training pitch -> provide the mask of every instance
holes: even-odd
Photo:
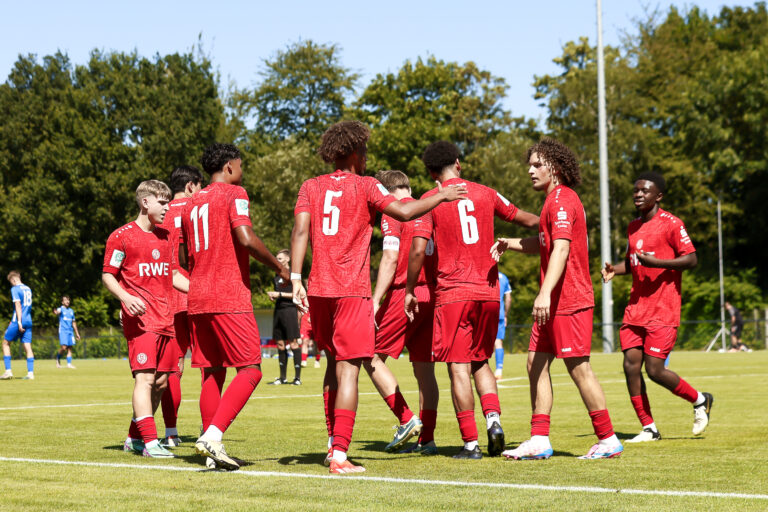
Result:
[[[121,451],[131,414],[130,401],[132,382],[126,360],[76,360],[77,370],[56,369],[53,361],[37,360],[34,381],[0,381],[0,468],[1,510],[341,510],[681,510],[768,510],[768,443],[764,440],[768,416],[768,351],[752,353],[716,354],[673,352],[670,366],[699,390],[711,392],[715,398],[710,425],[703,436],[691,435],[692,406],[646,379],[654,418],[664,439],[656,443],[626,444],[623,456],[612,460],[578,460],[595,441],[588,415],[561,362],[553,363],[554,404],[551,438],[555,454],[547,461],[509,461],[485,456],[481,461],[455,461],[449,457],[460,449],[461,441],[450,398],[445,365],[436,368],[441,395],[435,438],[441,453],[434,457],[388,454],[382,450],[392,437],[396,421],[364,373],[360,377],[360,402],[349,458],[368,469],[360,476],[331,476],[322,464],[327,441],[321,393],[323,369],[303,368],[303,386],[268,386],[278,372],[275,358],[263,362],[264,378],[224,439],[228,453],[249,462],[238,473],[207,472],[192,446],[201,426],[197,404],[200,386],[199,371],[188,367],[182,381],[183,396],[178,425],[183,444],[174,450],[177,459],[153,460]],[[508,355],[499,391],[507,446],[515,446],[529,436],[530,409],[524,355]],[[641,431],[627,394],[619,354],[596,354],[591,361],[606,394],[615,431],[623,441]],[[406,357],[389,362],[412,409],[419,409],[415,383]],[[485,455],[485,423],[476,399],[476,418]],[[14,361],[15,375],[24,375],[22,361]],[[158,434],[163,435],[162,415],[157,411]]]

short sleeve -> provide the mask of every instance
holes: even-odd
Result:
[[[19,287],[15,286],[11,288],[12,302],[21,302],[22,300],[22,293]]]
[[[234,229],[240,226],[252,226],[249,213],[249,199],[247,193],[243,188],[238,186],[229,198],[229,212],[230,228]]]
[[[383,250],[392,250],[399,251],[401,234],[402,232],[402,226],[400,222],[387,215],[382,215],[381,228],[383,239]]]
[[[125,250],[123,240],[118,233],[114,232],[109,238],[106,245],[103,267],[103,272],[110,273],[114,275],[117,275],[121,268],[125,257]]]
[[[295,215],[306,212],[311,212],[309,188],[310,188],[310,181],[306,180],[302,185],[299,191],[296,204],[295,203],[294,214]]]
[[[508,222],[513,220],[518,212],[518,208],[502,195],[495,191],[494,212],[496,216]]]
[[[573,227],[576,220],[576,215],[581,214],[580,209],[575,207],[573,203],[564,201],[558,202],[553,201],[550,205],[550,218],[552,225],[551,240],[563,239],[571,241],[573,238]]]
[[[414,225],[414,229],[413,236],[416,236],[428,239],[432,239],[433,223],[432,213],[431,211],[413,221]]]
[[[668,232],[668,241],[675,252],[676,257],[690,254],[695,252],[695,249],[684,225],[681,220],[676,223],[671,223],[671,228]]]
[[[365,177],[365,188],[367,203],[379,211],[383,211],[387,206],[396,200],[389,192],[379,181],[372,177]]]

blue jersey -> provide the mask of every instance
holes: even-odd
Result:
[[[75,320],[75,315],[73,309],[62,305],[58,310],[59,322],[59,332],[69,332],[73,331],[73,325],[72,325]]]
[[[32,319],[31,315],[32,305],[32,293],[30,288],[22,283],[11,288],[12,302],[19,302],[21,306],[21,322],[24,327],[32,326]],[[14,311],[13,313],[12,322],[18,322],[14,303]]]
[[[511,292],[511,288],[508,277],[500,272],[499,273],[499,279],[500,301],[499,320],[502,322],[505,316],[504,295]]]

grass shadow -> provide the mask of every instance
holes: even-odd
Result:
[[[288,466],[293,465],[322,465],[327,454],[327,452],[316,452],[312,453],[304,453],[296,455],[292,455],[279,458],[277,461],[279,464]]]

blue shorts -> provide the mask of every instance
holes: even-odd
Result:
[[[499,321],[498,328],[496,336],[496,339],[504,340],[505,336],[506,328],[504,320],[504,318],[500,318]]]
[[[32,339],[32,326],[24,326],[24,333],[19,332],[18,324],[15,322],[11,322],[5,332],[4,339],[7,341],[15,341],[19,340],[23,343],[31,343]]]
[[[60,346],[75,346],[75,340],[74,331],[60,330],[59,333]]]

